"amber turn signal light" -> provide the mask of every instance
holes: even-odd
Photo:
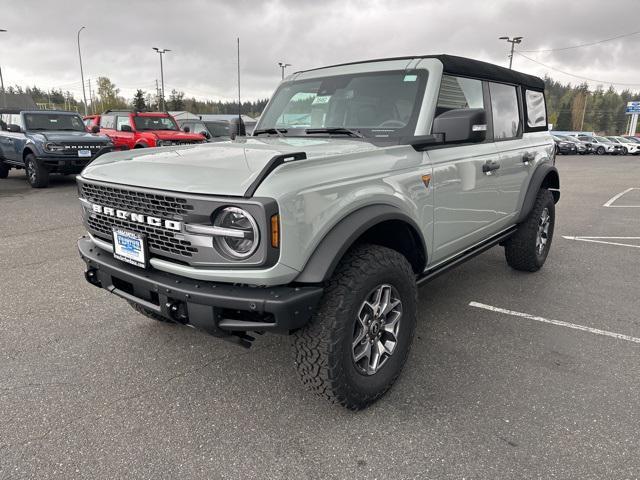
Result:
[[[430,183],[431,177],[431,175],[422,175],[421,179],[426,188],[428,188]]]
[[[279,248],[280,239],[279,226],[279,215],[276,214],[271,217],[271,246],[274,248]]]

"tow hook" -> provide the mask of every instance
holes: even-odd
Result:
[[[184,324],[188,323],[188,317],[185,304],[179,301],[171,301],[166,303],[166,307],[169,314],[172,320],[179,323]]]

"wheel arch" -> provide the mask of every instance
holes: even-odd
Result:
[[[313,252],[302,271],[296,278],[295,282],[306,283],[320,283],[330,278],[341,259],[355,244],[366,243],[384,246],[397,251],[406,257],[416,274],[421,273],[425,268],[427,261],[427,248],[419,227],[411,218],[396,207],[381,204],[367,206],[349,214],[337,223],[324,237]]]
[[[560,198],[560,182],[558,170],[555,166],[548,164],[541,164],[534,172],[523,200],[521,209],[518,217],[515,223],[520,223],[526,219],[534,205],[538,191],[542,188],[549,189],[553,195],[554,201],[557,204]]]

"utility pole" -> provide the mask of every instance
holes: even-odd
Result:
[[[77,33],[77,42],[79,59],[81,75],[82,86],[84,105],[85,115],[88,115],[88,111],[87,100],[86,96],[84,78],[83,73],[83,69],[81,53],[80,44],[80,35],[81,31],[85,29],[85,26],[82,26]]]
[[[511,44],[510,52],[509,57],[509,69],[512,69],[512,65],[514,52],[514,48],[516,44],[520,44],[522,41],[523,37],[521,36],[511,38],[507,36],[502,36],[504,37],[499,37],[500,40],[505,40]]]
[[[161,109],[162,111],[166,110],[165,105],[165,93],[164,88],[163,65],[163,54],[164,54],[171,51],[170,49],[160,49],[157,47],[151,47],[159,54],[160,58],[161,81],[162,92],[161,101]]]
[[[580,130],[583,131],[584,129],[584,122],[586,110],[586,106],[588,97],[588,91],[585,91],[584,95],[584,101],[583,110],[581,118]]]
[[[0,89],[2,93],[2,98],[3,108],[6,108],[6,94],[5,92],[3,80],[1,66],[0,67]],[[0,33],[4,33],[8,31],[4,29],[0,29]]]
[[[241,125],[242,121],[241,116],[241,99],[240,76],[240,40],[237,36],[237,69],[238,91],[238,118],[237,135],[240,135],[241,131]]]
[[[278,62],[278,65],[281,69],[281,76],[282,80],[284,80],[285,74],[285,69],[290,66],[292,66],[293,65],[283,62]]]

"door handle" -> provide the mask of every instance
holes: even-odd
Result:
[[[525,152],[523,153],[522,162],[525,163],[533,162],[535,158],[535,154],[531,152]]]
[[[496,161],[489,160],[483,164],[482,169],[483,173],[490,175],[492,171],[498,170],[500,168],[500,164]]]

